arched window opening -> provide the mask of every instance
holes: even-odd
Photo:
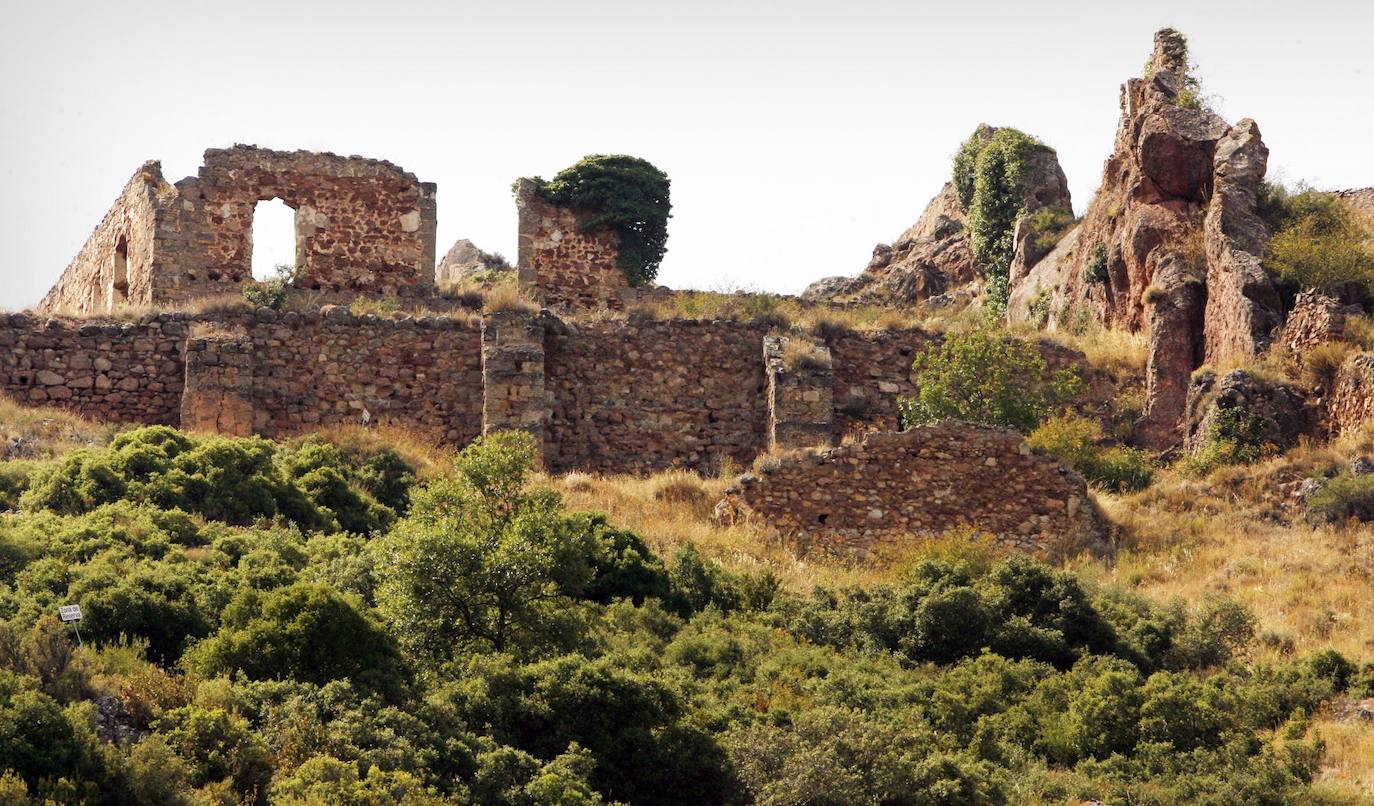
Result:
[[[251,269],[253,278],[260,281],[278,277],[280,266],[293,267],[296,261],[295,211],[279,199],[258,201],[254,210],[250,239],[251,255]]]
[[[128,298],[128,245],[126,236],[120,236],[115,247],[111,285],[110,303],[111,307],[126,302]]]

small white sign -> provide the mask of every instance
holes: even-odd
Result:
[[[59,613],[60,617],[63,622],[80,621],[82,617],[80,606],[74,604],[72,605],[64,605],[59,607]]]

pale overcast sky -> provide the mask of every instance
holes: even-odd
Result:
[[[1333,188],[1374,185],[1374,1],[1086,2],[744,2],[737,0],[650,2],[260,0],[155,2],[4,0],[0,44],[0,227],[6,254],[0,265],[0,309],[30,306],[51,286],[142,160],[160,158],[169,182],[196,172],[203,149],[241,142],[385,158],[438,185],[439,252],[461,237],[514,257],[517,224],[509,185],[518,175],[551,175],[589,153],[626,153],[645,157],[670,174],[674,211],[660,281],[674,287],[746,286],[793,293],[821,276],[859,272],[876,242],[889,241],[909,225],[948,175],[950,155],[979,121],[1019,127],[1057,148],[1080,213],[1096,186],[1117,125],[1119,83],[1141,71],[1155,29],[1171,24],[1188,34],[1205,88],[1224,117],[1255,117],[1271,150],[1271,172]],[[286,235],[259,247],[290,250]]]

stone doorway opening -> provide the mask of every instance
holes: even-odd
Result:
[[[255,280],[261,281],[277,278],[280,266],[295,267],[297,254],[296,241],[295,211],[281,199],[273,198],[257,202],[254,208],[250,238],[252,275]]]

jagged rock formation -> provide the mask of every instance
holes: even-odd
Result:
[[[1190,373],[1204,362],[1223,363],[1248,358],[1267,345],[1282,316],[1280,300],[1259,261],[1269,236],[1256,212],[1255,198],[1269,155],[1254,120],[1242,120],[1234,127],[1197,102],[1188,75],[1186,39],[1175,30],[1158,31],[1147,77],[1129,80],[1121,90],[1121,115],[1114,151],[1105,164],[1103,181],[1081,224],[1023,276],[1013,276],[1008,318],[1013,322],[1031,320],[1033,303],[1049,298],[1049,328],[1072,326],[1089,317],[1109,326],[1148,331],[1147,404],[1135,436],[1141,443],[1158,448],[1179,444]]]
[[[802,294],[803,299],[811,301],[853,300],[883,304],[910,304],[934,297],[974,281],[978,276],[970,243],[967,216],[953,182],[948,182],[929,203],[917,221],[890,244],[878,244],[866,269],[855,277],[828,277],[811,284]],[[1071,201],[1066,178],[1052,149],[1037,149],[1028,156],[1025,177],[1025,214],[1018,223],[1016,234],[1017,253],[1027,265],[1033,265],[1045,251],[1036,249],[1028,222],[1030,214],[1043,207],[1052,206],[1071,211]],[[982,123],[972,135],[983,140],[991,139],[998,129]]]
[[[497,271],[507,271],[513,269],[502,256],[483,251],[469,240],[461,239],[454,243],[436,268],[436,282],[440,285],[451,284],[472,276]]]

